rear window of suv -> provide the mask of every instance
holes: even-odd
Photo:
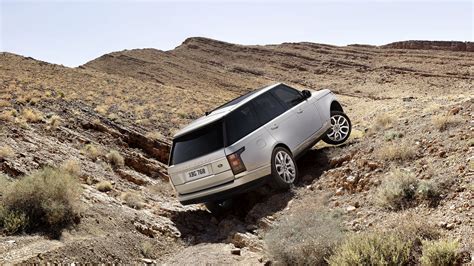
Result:
[[[227,116],[225,121],[227,137],[227,145],[231,145],[256,129],[260,126],[260,124],[253,107],[252,103],[248,103],[237,109],[233,111]]]
[[[176,138],[173,142],[172,157],[171,155],[170,165],[174,165],[211,153],[224,147],[223,130],[223,125],[221,120],[212,124],[199,129],[183,136]]]

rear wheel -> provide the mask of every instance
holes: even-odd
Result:
[[[331,111],[331,126],[322,140],[329,144],[336,145],[344,143],[349,137],[351,132],[351,126],[352,128],[351,122],[348,116],[344,112],[338,111]]]
[[[278,189],[289,189],[293,183],[294,184],[298,177],[298,171],[296,163],[290,151],[283,147],[278,147],[273,150],[272,156],[271,166],[272,174],[272,184]]]

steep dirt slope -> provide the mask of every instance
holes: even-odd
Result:
[[[190,38],[174,50],[163,52],[152,48],[117,52],[102,56],[78,68],[72,69],[6,53],[0,54],[0,148],[7,147],[14,151],[0,158],[0,171],[14,179],[44,166],[59,166],[67,160],[76,160],[81,167],[80,177],[83,188],[81,222],[73,228],[64,231],[59,241],[42,235],[0,236],[0,262],[151,262],[155,261],[183,264],[214,262],[251,264],[264,263],[269,260],[262,238],[270,227],[301,209],[310,212],[318,211],[321,195],[325,195],[324,206],[345,213],[345,225],[349,231],[364,231],[376,226],[389,227],[391,221],[411,215],[434,225],[446,236],[459,238],[466,255],[472,254],[474,193],[473,188],[473,110],[474,54],[466,52],[391,49],[363,46],[340,47],[309,43],[290,43],[262,46],[243,46],[202,38]],[[200,205],[181,207],[167,183],[165,165],[171,136],[177,129],[216,106],[247,91],[272,82],[285,82],[300,88],[317,89],[330,86],[337,93],[354,125],[353,136],[347,145],[334,147],[318,144],[298,162],[302,178],[292,192],[276,193],[266,189],[241,197],[239,207],[220,217],[213,217]],[[382,181],[397,169],[406,169],[419,179],[439,181],[443,188],[442,198],[436,207],[421,204],[398,212],[384,210],[374,203],[374,196]],[[388,159],[383,153],[392,145],[414,147],[410,159]],[[106,152],[117,149],[124,158],[124,167],[114,168],[107,163]],[[83,150],[90,143],[104,152],[97,160],[92,160]],[[128,192],[138,195],[141,209],[131,208],[123,196]],[[111,191],[101,193],[95,186],[106,179],[114,185]],[[40,119],[27,119],[25,109],[41,113]],[[439,122],[449,113],[450,121],[445,129],[439,129]]]

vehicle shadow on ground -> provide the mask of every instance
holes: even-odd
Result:
[[[210,214],[205,208],[178,212],[173,215],[171,219],[181,233],[181,237],[187,244],[192,245],[203,243],[214,243],[227,242],[236,233],[240,233],[251,232],[261,226],[262,220],[287,207],[288,203],[294,196],[295,190],[285,191],[276,191],[267,185],[250,192],[246,193],[233,198],[233,206],[219,215]],[[300,158],[297,161],[300,174],[300,179],[294,187],[302,187],[312,183],[314,180],[319,178],[324,171],[329,169],[329,161],[328,154],[331,148],[324,148],[310,150]]]

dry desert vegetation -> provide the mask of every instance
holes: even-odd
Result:
[[[78,263],[256,264],[405,265],[456,265],[473,263],[474,249],[474,114],[473,110],[474,56],[472,43],[448,42],[403,42],[385,46],[353,45],[341,47],[312,43],[290,43],[260,46],[244,46],[203,38],[189,38],[173,50],[137,49],[107,54],[74,69],[8,53],[0,53],[0,263]],[[284,82],[297,88],[332,89],[338,96],[354,125],[350,142],[338,147],[318,144],[297,162],[302,177],[290,192],[275,192],[266,187],[238,197],[236,207],[215,218],[201,205],[181,206],[168,183],[166,165],[173,133],[208,110],[252,89],[276,82]]]

